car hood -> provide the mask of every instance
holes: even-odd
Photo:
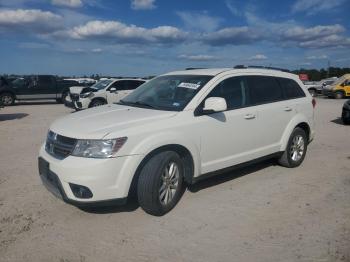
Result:
[[[85,86],[73,86],[69,88],[71,94],[80,94],[84,87]]]
[[[50,130],[61,135],[73,138],[84,139],[101,139],[111,133],[118,132],[123,132],[123,130],[134,127],[139,128],[143,125],[171,117],[175,116],[178,112],[170,111],[164,111],[156,110],[113,104],[106,105],[77,112],[56,120],[51,126]]]

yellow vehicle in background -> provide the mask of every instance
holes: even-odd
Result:
[[[325,87],[324,86],[322,94],[329,97],[333,97],[337,99],[346,98],[344,97],[350,96],[350,74],[345,74],[337,81],[333,84]]]

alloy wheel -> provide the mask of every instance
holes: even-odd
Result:
[[[178,165],[174,162],[169,162],[171,163],[167,164],[165,168],[161,177],[161,182],[159,192],[159,198],[160,202],[164,205],[166,205],[170,203],[174,197],[178,189],[179,185],[179,176],[180,174]]]
[[[293,138],[292,143],[290,149],[290,156],[293,161],[298,162],[303,156],[305,149],[305,142],[303,137],[304,136],[298,135]]]

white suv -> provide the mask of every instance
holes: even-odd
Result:
[[[201,69],[168,73],[153,79],[140,87],[116,104],[111,104],[72,114],[55,121],[51,126],[45,143],[40,150],[39,163],[39,173],[47,188],[65,201],[79,206],[109,203],[124,203],[130,193],[136,191],[139,204],[147,212],[154,215],[163,215],[172,209],[180,199],[186,184],[191,184],[218,171],[266,157],[276,157],[281,165],[288,167],[297,167],[303,162],[308,144],[314,138],[314,110],[315,102],[296,75],[275,70],[257,69]]]
[[[105,79],[96,83],[90,87],[83,87],[77,86],[71,87],[68,95],[65,100],[65,106],[79,110],[80,110],[103,105],[117,102],[124,97],[130,93],[135,89],[147,81],[143,79]]]

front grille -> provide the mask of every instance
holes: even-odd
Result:
[[[71,154],[75,146],[77,141],[76,139],[63,136],[57,134],[51,131],[48,132],[45,148],[46,152],[53,156],[54,157],[60,159],[62,159],[66,157]]]
[[[71,92],[70,96],[72,101],[78,101],[79,99],[79,94],[72,94]]]

